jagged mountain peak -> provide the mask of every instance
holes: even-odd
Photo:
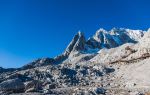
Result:
[[[85,39],[84,35],[80,30],[73,38],[72,40],[67,47],[64,53],[65,55],[69,55],[72,51],[84,50],[85,46],[86,39]]]
[[[97,30],[95,34],[97,34],[101,32],[105,32],[103,33],[109,32],[103,28],[101,28]]]
[[[107,31],[102,28],[98,29],[100,30],[97,30],[93,37],[96,41],[101,42],[102,40],[100,39],[104,37],[103,36],[107,33],[109,33]]]
[[[80,36],[84,36],[84,33],[79,30],[77,34],[76,35]]]
[[[67,56],[73,51],[77,51],[88,50],[89,48],[92,49],[96,49],[109,48],[113,48],[121,45],[127,43],[136,43],[142,36],[143,38],[144,32],[145,31],[139,30],[135,30],[123,28],[114,28],[109,31],[106,30],[102,28],[101,28],[99,29],[98,29],[94,35],[87,40],[86,40],[83,32],[79,31],[78,32],[73,38],[71,42],[69,44],[64,53],[64,55],[68,55]]]

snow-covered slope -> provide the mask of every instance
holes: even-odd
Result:
[[[139,30],[135,30],[120,28],[119,29],[113,28],[112,30],[108,31],[105,30],[101,28],[101,29],[98,30],[93,37],[89,38],[89,41],[88,39],[87,44],[92,48],[113,48],[121,45],[127,43],[136,43],[142,36],[143,38],[144,32],[145,31]]]

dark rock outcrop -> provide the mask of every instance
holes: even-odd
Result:
[[[27,82],[25,86],[25,92],[38,92],[41,88],[42,90],[42,82],[41,82],[37,80],[34,80]]]
[[[15,93],[19,93],[24,91],[24,87],[25,87],[23,82],[19,79],[10,79],[12,80],[7,80],[1,83],[0,84],[0,91],[6,92],[10,92],[14,93],[15,91]]]
[[[18,69],[15,68],[6,68],[8,69],[0,67],[0,73],[7,72],[12,72]]]
[[[83,33],[79,32],[74,36],[74,37],[70,43],[65,50],[63,54],[60,55],[55,57],[54,59],[56,64],[58,64],[62,62],[63,61],[68,58],[68,57],[72,51],[78,51],[85,50],[86,39],[85,38]]]
[[[73,51],[77,51],[84,50],[85,49],[85,45],[86,41],[84,36],[83,33],[79,32],[74,36],[73,40],[70,42],[70,43],[66,49],[64,53],[64,55],[68,55]]]

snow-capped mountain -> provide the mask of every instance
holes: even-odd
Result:
[[[86,40],[84,35],[82,32],[78,32],[74,37],[62,54],[59,55],[54,58],[41,58],[34,61],[24,66],[19,68],[9,69],[0,68],[0,95],[6,94],[19,95],[52,95],[50,94],[57,95],[101,95],[143,95],[150,92],[150,85],[149,81],[150,77],[150,63],[149,65],[150,59],[150,29],[147,31],[126,29],[122,28],[118,29],[114,28],[109,31],[107,31],[101,28],[101,29],[97,30],[93,36]]]
[[[96,31],[96,33],[92,36],[94,37],[90,37],[88,38],[90,39],[86,40],[83,33],[79,32],[76,34],[66,49],[63,55],[68,55],[73,51],[83,51],[89,53],[91,52],[92,53],[94,52],[95,53],[99,51],[101,49],[105,48],[110,49],[108,48],[113,48],[117,47],[126,43],[137,43],[139,40],[140,39],[144,36],[145,31],[139,30],[135,30],[120,28],[119,29],[113,28],[112,30],[108,31],[105,30],[101,28],[100,29]]]
[[[105,48],[113,48],[121,45],[127,43],[136,43],[142,36],[143,38],[144,32],[145,31],[140,30],[136,30],[126,29],[122,28],[118,29],[115,28],[109,31],[107,31],[101,28],[102,29],[100,29],[96,32],[94,36],[88,39],[87,44],[92,48],[100,48],[98,49]]]

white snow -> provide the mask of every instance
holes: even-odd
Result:
[[[131,39],[133,39],[137,41],[141,38],[143,37],[144,33],[144,31],[140,30],[136,30],[126,29],[127,33]]]

